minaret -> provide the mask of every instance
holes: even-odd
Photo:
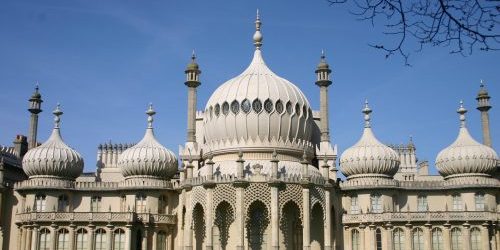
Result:
[[[37,82],[35,89],[35,92],[34,92],[29,100],[29,107],[28,111],[31,113],[30,124],[28,148],[30,149],[36,147],[37,147],[37,135],[38,119],[38,115],[41,111],[42,113],[41,104],[44,101],[41,99],[41,95],[39,92],[39,87]]]
[[[481,80],[480,90],[476,98],[478,102],[478,104],[477,108],[481,113],[481,119],[483,138],[483,144],[490,147],[492,146],[490,134],[489,123],[489,117],[488,112],[491,107],[489,103],[490,96],[489,96],[487,91],[484,85],[483,80]]]
[[[201,72],[197,63],[196,62],[196,58],[194,50],[191,57],[192,61],[188,65],[185,71],[186,76],[186,80],[185,84],[188,88],[188,107],[187,130],[187,142],[196,142],[196,134],[195,127],[196,117],[197,95],[197,87],[201,85],[199,77]]]
[[[321,132],[321,141],[323,142],[327,141],[328,143],[330,140],[329,132],[328,109],[328,87],[333,83],[330,79],[330,75],[331,71],[328,64],[325,59],[324,51],[322,51],[320,63],[319,63],[315,72],[317,76],[316,85],[320,87],[320,102]]]

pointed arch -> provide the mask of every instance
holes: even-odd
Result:
[[[323,249],[324,245],[324,213],[323,206],[318,202],[317,201],[312,208],[311,213],[311,225],[314,225],[310,228],[311,232],[310,231],[311,238],[311,249]]]
[[[252,202],[248,208],[246,225],[247,229],[247,238],[250,249],[255,250],[261,250],[266,249],[265,243],[267,238],[266,231],[269,224],[269,213],[267,208],[265,204],[259,200],[255,200],[257,201]]]
[[[218,229],[219,235],[220,249],[225,250],[228,244],[229,236],[229,231],[230,227],[234,220],[234,211],[231,205],[226,201],[221,201],[217,206],[215,212],[215,219],[214,224]]]
[[[196,241],[195,248],[197,250],[202,250],[203,248],[205,237],[205,230],[206,232],[205,223],[205,218],[203,206],[199,203],[198,203],[194,205],[193,214],[193,222],[194,236]]]
[[[298,205],[294,201],[290,201],[286,202],[282,209],[280,218],[280,229],[283,235],[283,242],[285,246],[285,249],[296,250],[302,249],[302,223],[300,209]]]

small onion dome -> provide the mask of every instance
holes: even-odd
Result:
[[[155,138],[152,125],[153,119],[153,115],[156,113],[153,109],[151,103],[146,113],[148,116],[148,126],[145,134],[142,140],[132,147],[127,149],[119,156],[118,163],[121,168],[121,172],[126,179],[136,177],[146,177],[160,179],[169,179],[177,172],[177,159],[173,152],[169,150],[159,143]]]
[[[488,99],[490,98],[488,93],[484,85],[483,80],[481,80],[480,89],[479,91],[476,99],[486,98]]]
[[[58,104],[55,110],[53,111],[55,124],[52,134],[45,143],[28,151],[25,155],[22,162],[23,169],[30,179],[38,177],[55,177],[64,179],[73,180],[80,176],[83,170],[84,162],[81,156],[78,152],[66,145],[62,139],[60,132],[60,117],[63,113]]]
[[[365,115],[365,125],[362,137],[356,144],[343,152],[340,159],[341,172],[349,179],[359,177],[383,177],[390,178],[397,172],[400,161],[398,154],[392,149],[377,140],[371,129],[370,120],[370,114],[372,111],[368,106],[368,102],[365,102],[365,107],[362,111]]]
[[[438,155],[435,163],[438,170],[441,175],[446,178],[464,175],[470,176],[473,175],[487,175],[495,171],[498,159],[498,155],[493,149],[478,142],[472,138],[467,129],[465,123],[465,114],[467,111],[463,106],[463,102],[460,102],[460,106],[457,112],[460,116],[461,125],[458,136],[454,142],[449,146],[441,151]]]
[[[326,61],[325,53],[324,50],[322,50],[321,55],[321,59],[317,67],[317,70],[325,69],[329,69],[329,65]]]
[[[196,58],[195,51],[193,50],[191,58],[192,59],[190,63],[187,66],[186,71],[195,71],[199,70],[199,66],[196,62]]]

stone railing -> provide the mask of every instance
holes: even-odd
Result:
[[[231,183],[238,180],[236,176],[228,174],[222,175],[214,175],[211,181],[213,183],[220,184],[224,184]],[[273,180],[269,175],[265,174],[257,174],[253,175],[245,175],[244,181],[255,182],[268,182]],[[277,180],[285,183],[298,184],[302,183],[302,179],[301,175],[281,175]],[[181,185],[188,184],[194,186],[202,185],[208,181],[207,176],[198,176],[200,177],[195,177],[189,180],[184,180],[176,185]],[[321,176],[311,176],[308,182],[318,185],[324,185],[326,180]]]
[[[427,180],[403,181],[399,181],[391,179],[378,179],[380,180],[358,178],[360,179],[347,180],[340,183],[341,189],[349,190],[350,189],[360,189],[383,188],[395,188],[417,190],[421,190],[444,189],[442,188],[451,189],[457,189],[467,187],[500,187],[500,182],[494,178],[484,177],[472,177],[470,178],[457,178],[446,180],[439,180],[431,181]]]
[[[160,180],[162,181],[154,180],[125,180],[121,182],[78,182],[59,179],[43,178],[38,178],[36,179],[30,179],[15,183],[14,186],[15,189],[46,189],[50,188],[59,189],[73,189],[83,191],[98,191],[132,189],[136,188],[143,189],[147,188],[162,189],[174,189],[179,187],[179,180]]]
[[[77,223],[77,222],[90,223],[94,222],[97,223],[132,223],[137,222],[167,224],[176,224],[176,215],[154,214],[146,213],[124,212],[51,212],[28,212],[16,214],[15,219],[17,224],[42,223],[72,222]]]
[[[405,223],[410,222],[434,222],[439,221],[443,222],[458,221],[466,222],[465,221],[473,222],[471,221],[498,221],[500,218],[500,213],[487,211],[439,211],[435,212],[392,212],[378,213],[356,214],[344,214],[342,217],[343,224],[367,224],[376,223],[399,222]]]

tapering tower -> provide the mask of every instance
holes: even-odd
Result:
[[[481,80],[480,90],[477,95],[476,100],[478,101],[478,105],[477,108],[481,113],[482,135],[483,133],[483,144],[490,147],[492,146],[490,134],[489,123],[489,116],[488,112],[491,108],[491,106],[489,102],[490,97],[484,85],[483,80]]]
[[[335,165],[336,157],[336,148],[332,146],[330,142],[329,125],[328,100],[328,88],[332,83],[330,76],[331,72],[332,72],[326,60],[324,50],[322,50],[321,57],[320,61],[315,71],[316,75],[316,80],[315,84],[320,88],[320,128],[321,134],[319,147],[316,151],[317,158],[323,158],[325,165],[335,166],[331,169],[334,173],[332,179],[336,180],[336,170]],[[328,171],[322,174],[327,175]]]
[[[38,114],[42,112],[41,105],[42,101],[43,103],[42,97],[39,91],[39,87],[37,82],[35,89],[35,91],[32,95],[29,100],[29,107],[28,111],[31,113],[30,124],[28,148],[30,149],[36,147],[37,145],[37,136],[38,118]]]
[[[199,77],[201,72],[197,63],[196,62],[196,56],[193,50],[191,58],[191,62],[189,63],[185,72],[186,76],[186,80],[185,84],[188,88],[188,108],[187,131],[187,142],[195,142],[196,140],[195,121],[196,117],[197,95],[197,87],[201,85]]]
[[[317,77],[316,85],[320,87],[320,105],[321,127],[321,141],[330,141],[329,130],[328,107],[328,88],[332,83],[330,76],[331,70],[327,62],[326,63],[325,54],[323,50],[322,52],[320,61],[315,72]]]

